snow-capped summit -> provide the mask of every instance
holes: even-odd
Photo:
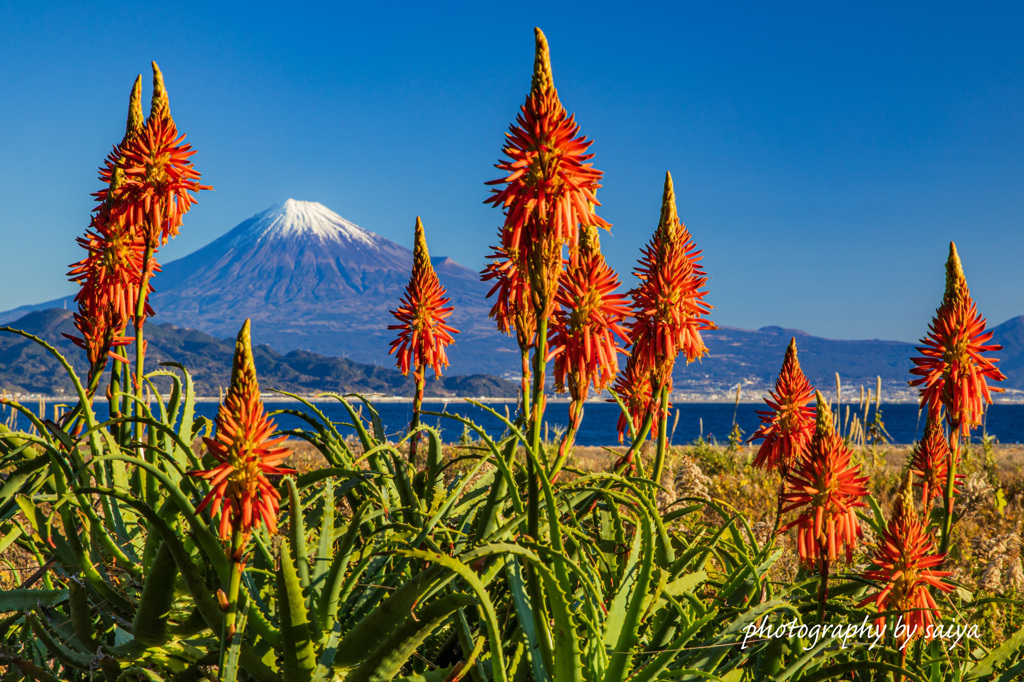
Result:
[[[300,348],[341,355],[364,362],[394,363],[387,353],[393,332],[386,328],[395,321],[388,311],[398,306],[412,269],[413,251],[350,222],[320,203],[288,199],[250,217],[210,244],[181,259],[164,264],[162,272],[153,280],[156,290],[152,298],[156,322],[170,322],[225,337],[233,336],[246,318],[252,319],[254,339],[284,350]],[[484,298],[488,289],[475,272],[441,255],[433,259],[440,278],[456,308],[451,322],[461,331],[453,358],[464,352],[474,356],[491,357],[506,337],[496,338],[493,323],[486,317],[491,303]],[[412,244],[414,216],[409,216],[408,243]],[[476,364],[471,371],[485,369]]]
[[[396,359],[387,353],[396,332],[387,328],[396,321],[389,311],[398,306],[412,271],[413,251],[350,222],[320,203],[288,199],[248,218],[216,240],[185,257],[162,264],[162,270],[153,280],[155,290],[151,298],[155,323],[167,322],[226,338],[233,338],[247,317],[251,319],[253,339],[281,351],[304,349],[392,367]],[[493,302],[485,298],[489,285],[480,281],[477,273],[440,254],[431,260],[456,309],[448,321],[461,332],[447,354],[456,373],[487,372],[500,375],[519,362],[511,338],[497,333],[488,313]],[[14,320],[30,310],[62,306],[59,300],[10,312],[6,320]],[[415,216],[408,216],[407,243],[412,246]],[[331,371],[326,367],[307,367],[307,374]],[[433,229],[442,230],[444,225],[426,225],[428,240]]]
[[[250,221],[247,229],[237,234],[236,239],[243,240],[314,238],[323,242],[358,243],[368,247],[376,247],[387,241],[379,236],[352,223],[318,202],[301,201],[290,198],[254,216]]]

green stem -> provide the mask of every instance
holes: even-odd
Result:
[[[425,387],[425,367],[422,365],[418,365],[414,371],[415,391],[413,406],[413,415],[410,427],[410,431],[415,431],[420,424],[420,419]],[[415,470],[416,467],[417,451],[421,434],[417,432],[410,438],[409,461]]]
[[[660,412],[659,417],[659,424],[656,453],[654,468],[652,475],[652,480],[656,483],[660,484],[661,478],[663,472],[667,450],[667,429],[668,413],[669,391],[667,386],[662,386],[659,390],[660,394],[659,405]]]
[[[527,533],[534,542],[541,542],[539,516],[540,490],[538,477],[543,473],[535,470],[533,461],[543,462],[540,456],[541,440],[541,427],[545,402],[543,393],[546,367],[546,344],[548,323],[546,317],[538,314],[538,320],[533,360],[531,414],[527,436],[530,442],[524,445],[533,450],[534,457],[527,457],[527,485],[528,489],[527,520]],[[554,649],[549,635],[550,631],[547,606],[538,573],[528,564],[526,568],[527,589],[531,599],[534,625],[540,640],[541,655],[549,670],[553,668],[554,656]]]
[[[220,656],[219,675],[222,675],[225,670],[229,651],[236,632],[236,625],[238,609],[238,597],[240,589],[241,578],[245,564],[243,557],[245,548],[245,539],[242,533],[235,529],[232,535],[230,555],[230,574],[227,595],[227,608],[224,615]]]
[[[824,623],[825,609],[825,605],[828,599],[828,589],[829,561],[826,554],[827,548],[820,542],[818,541],[820,577],[818,595],[818,619],[820,623]]]
[[[521,396],[520,413],[524,421],[529,418],[530,402],[529,395],[531,384],[531,379],[529,345],[520,345],[522,369],[521,386]]]
[[[947,478],[944,495],[945,516],[943,526],[940,553],[946,554],[949,547],[953,522],[954,489],[956,470],[956,465],[959,453],[961,438],[960,424],[950,420],[950,446],[947,458]]]
[[[541,428],[545,401],[543,393],[545,379],[547,322],[546,318],[541,318],[538,322],[533,360],[532,393],[532,411],[528,434],[530,443],[526,444],[533,452],[538,461],[545,461],[541,456]],[[540,541],[539,528],[539,482],[531,458],[527,462],[528,492],[528,534],[536,541]]]
[[[123,390],[122,380],[123,368],[123,363],[115,359],[112,363],[109,383],[107,391],[108,405],[108,411],[110,418],[115,419],[122,415],[122,407],[114,393]],[[116,431],[116,441],[120,444],[124,443],[123,437],[124,433],[123,425],[120,424],[115,427]]]
[[[780,485],[777,497],[777,508],[771,538],[773,544],[781,523],[781,517],[784,503],[784,499],[786,479],[786,474],[781,472],[782,474]]]
[[[144,319],[151,269],[150,264],[153,258],[154,248],[152,244],[147,242],[142,263],[142,278],[140,283],[134,321],[136,355],[135,388],[135,395],[141,401],[143,397],[144,389],[142,378],[144,374],[145,345],[144,338]],[[143,425],[136,422],[135,429],[135,439],[141,443]]]
[[[121,392],[121,400],[120,415],[123,417],[132,417],[134,410],[134,404],[130,397],[132,393],[131,386],[131,369],[128,363],[117,363],[120,369],[119,374],[119,382],[116,388]],[[133,426],[130,422],[124,422],[119,427],[119,445],[126,446],[129,444]]]
[[[545,404],[544,395],[544,389],[546,374],[546,362],[548,321],[545,317],[538,320],[536,339],[536,345],[534,350],[532,378],[532,394],[530,434],[531,444],[538,457],[541,453],[541,431]]]
[[[582,420],[584,400],[574,400],[570,405],[570,416],[569,425],[561,441],[558,454],[555,462],[550,471],[550,478],[553,480],[557,477],[562,468],[573,445]]]

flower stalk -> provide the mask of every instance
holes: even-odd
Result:
[[[635,275],[641,283],[630,292],[633,302],[633,318],[629,325],[630,357],[625,371],[615,386],[631,409],[628,418],[635,424],[645,422],[647,414],[657,412],[658,439],[652,478],[660,482],[667,452],[667,432],[661,422],[667,421],[673,371],[678,354],[684,354],[688,363],[698,360],[708,352],[699,332],[717,328],[706,316],[712,308],[704,300],[707,277],[700,265],[701,255],[685,225],[679,220],[671,174],[666,174],[658,228],[642,252]],[[624,425],[620,419],[620,434]]]
[[[860,468],[851,464],[852,452],[835,429],[830,408],[821,393],[817,392],[817,415],[814,435],[807,452],[790,471],[786,483],[783,512],[799,511],[797,518],[779,530],[780,534],[796,526],[798,551],[803,567],[818,571],[821,581],[819,587],[819,614],[823,616],[828,594],[827,583],[831,565],[840,558],[840,552],[844,552],[846,564],[852,562],[853,550],[862,532],[854,509],[867,506],[862,500],[867,494],[866,483],[869,478],[860,476]]]
[[[412,371],[415,385],[413,415],[410,425],[411,439],[408,460],[415,466],[420,435],[418,431],[424,395],[426,369],[433,368],[436,378],[441,376],[442,367],[449,366],[445,348],[455,340],[452,334],[459,332],[444,321],[455,311],[431,263],[422,221],[417,216],[414,232],[414,249],[412,273],[398,308],[391,313],[399,323],[387,327],[400,332],[392,343],[388,354],[395,354],[397,367],[405,377]]]
[[[912,358],[915,367],[910,371],[916,378],[908,384],[919,387],[922,408],[927,408],[931,419],[939,420],[944,409],[949,431],[949,452],[947,456],[947,479],[944,494],[944,517],[940,548],[940,553],[947,553],[952,532],[954,505],[954,486],[961,439],[980,423],[984,412],[984,404],[991,404],[991,392],[1003,392],[1000,388],[990,387],[988,381],[1002,381],[1006,376],[994,366],[999,361],[984,354],[1001,350],[1001,346],[989,344],[994,334],[986,329],[986,324],[970,294],[955,243],[951,242],[946,267],[946,281],[943,299],[929,327],[929,332],[917,348],[921,356]]]

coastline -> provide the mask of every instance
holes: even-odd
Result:
[[[734,397],[725,397],[720,394],[684,394],[671,396],[672,404],[726,404],[763,405],[767,392],[754,398],[742,397],[738,402]],[[39,402],[73,405],[76,401],[74,395],[8,394],[0,398],[0,404],[13,401],[23,404]],[[518,404],[518,398],[477,396],[426,396],[423,403],[446,403],[472,401],[490,404]],[[413,398],[380,394],[357,394],[374,403],[413,403]],[[260,394],[264,403],[301,403],[299,399],[272,392]],[[1024,405],[1024,391],[1021,395],[1005,396],[993,396],[993,405]],[[918,398],[914,396],[899,395],[891,399],[883,399],[881,405],[901,405],[918,404]],[[311,402],[333,400],[326,393],[312,394],[295,394],[300,398]],[[572,402],[565,394],[552,394],[547,396],[547,404],[560,404]],[[860,405],[860,400],[858,395],[843,395],[841,405]],[[205,395],[195,397],[197,403],[221,402],[221,396]],[[612,402],[607,396],[590,397],[585,404],[592,404]],[[162,400],[167,400],[170,394],[161,394]],[[340,394],[347,397],[356,397],[356,394]],[[97,401],[105,401],[104,397],[97,397]]]

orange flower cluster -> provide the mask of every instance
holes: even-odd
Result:
[[[780,533],[796,526],[798,551],[802,564],[811,568],[818,566],[823,560],[836,561],[841,551],[845,551],[846,563],[852,562],[852,552],[861,533],[855,509],[866,505],[862,500],[867,494],[866,484],[868,477],[859,477],[860,469],[851,464],[852,451],[834,430],[830,409],[819,391],[817,397],[817,419],[815,432],[805,456],[798,461],[786,479],[786,491],[783,495],[783,513],[800,510],[798,518],[780,529]]]
[[[536,329],[536,319],[533,310],[529,282],[517,265],[515,259],[509,258],[503,248],[497,247],[494,253],[487,257],[491,261],[481,274],[482,281],[495,281],[486,298],[498,294],[488,315],[495,320],[498,330],[506,335],[510,335],[515,331],[518,345],[523,349],[532,345]]]
[[[671,175],[666,173],[661,214],[658,227],[650,242],[644,249],[635,274],[641,284],[630,292],[634,303],[633,320],[629,323],[630,354],[625,373],[619,378],[613,390],[622,397],[631,411],[630,419],[635,424],[641,424],[654,404],[658,403],[660,389],[671,390],[673,370],[678,353],[684,354],[688,363],[700,358],[708,352],[700,335],[701,331],[716,329],[716,325],[705,317],[712,307],[704,301],[707,276],[699,264],[702,257],[685,225],[679,220]],[[621,439],[625,419],[619,421]]]
[[[555,314],[549,337],[549,346],[554,357],[554,377],[559,390],[568,389],[574,401],[585,400],[590,384],[597,391],[603,391],[614,378],[618,370],[617,354],[626,352],[615,344],[615,336],[628,343],[628,331],[620,324],[631,314],[626,296],[614,293],[619,286],[618,275],[607,264],[600,250],[595,230],[592,234],[582,237],[580,253],[574,264],[570,263],[561,281],[556,300],[560,307]]]
[[[69,279],[81,286],[75,298],[79,309],[74,315],[74,323],[83,336],[64,335],[86,351],[91,373],[102,367],[113,348],[129,344],[133,339],[124,335],[127,325],[133,320],[145,271],[151,274],[159,268],[154,259],[144,265],[145,243],[125,227],[123,216],[112,216],[106,203],[93,219],[90,227],[85,236],[77,239],[78,244],[87,251],[87,257],[70,267]],[[146,313],[150,315],[153,311],[146,302]],[[153,288],[146,283],[147,296]],[[124,357],[114,356],[127,363]]]
[[[247,319],[238,335],[233,363],[231,384],[217,414],[215,437],[203,439],[218,465],[208,470],[192,471],[189,475],[207,480],[212,486],[196,511],[208,509],[211,519],[220,514],[219,533],[222,540],[229,540],[235,532],[240,533],[242,541],[237,547],[243,547],[254,528],[264,525],[271,534],[276,533],[280,495],[267,476],[295,473],[294,470],[277,466],[290,455],[290,450],[281,446],[287,436],[273,438],[277,425],[267,417],[261,398],[251,347],[250,323]]]
[[[139,137],[125,151],[124,184],[119,193],[119,199],[130,216],[131,224],[144,227],[144,235],[147,242],[155,247],[166,244],[169,239],[177,235],[184,215],[196,201],[189,193],[210,188],[197,183],[200,176],[188,159],[195,154],[190,145],[182,143],[186,135],[179,135],[175,123],[168,117],[151,118]]]
[[[951,592],[954,586],[941,580],[952,572],[933,570],[944,562],[945,555],[936,553],[934,545],[925,525],[917,518],[907,479],[899,495],[892,516],[871,560],[875,567],[862,575],[867,578],[878,581],[882,587],[878,592],[861,602],[859,607],[874,601],[879,612],[899,612],[907,618],[908,640],[919,635],[931,639],[928,627],[934,623],[933,614],[938,612],[938,607],[930,591],[932,587],[942,592]],[[883,615],[874,621],[881,627],[886,620]]]
[[[796,339],[792,338],[785,355],[784,361],[775,385],[775,388],[765,400],[771,411],[757,411],[763,424],[753,435],[749,441],[762,440],[761,444],[753,461],[753,466],[771,471],[777,469],[784,479],[788,474],[790,467],[802,457],[811,441],[815,426],[814,408],[810,404],[814,397],[814,390],[801,369],[797,355]]]
[[[509,175],[486,184],[505,186],[494,190],[486,202],[505,210],[505,221],[500,233],[500,242],[491,258],[494,262],[481,274],[485,280],[498,280],[490,293],[500,297],[491,312],[503,332],[515,326],[520,344],[532,344],[538,317],[548,319],[554,311],[556,294],[562,270],[562,250],[565,245],[576,250],[579,225],[610,226],[593,211],[602,174],[588,162],[594,156],[587,153],[591,142],[579,134],[579,126],[561,103],[553,83],[547,39],[537,28],[534,73],[530,92],[514,124],[510,127],[504,152],[507,158],[495,165]]]
[[[123,182],[123,149],[135,139],[143,127],[141,104],[141,77],[135,81],[131,95],[125,136],[109,155],[100,171],[100,179],[107,183],[108,188],[96,194],[98,205],[85,236],[77,239],[78,244],[87,251],[86,257],[70,266],[69,279],[81,287],[75,298],[79,309],[74,315],[74,322],[82,337],[64,335],[86,351],[92,377],[105,361],[112,348],[127,345],[132,339],[124,336],[125,329],[134,317],[143,275],[142,263],[145,245],[131,233],[123,214],[118,212],[112,194],[118,191]]]
[[[642,371],[636,361],[634,355],[630,355],[623,370],[618,376],[611,391],[619,396],[627,411],[620,413],[617,423],[618,436],[620,443],[624,441],[627,431],[638,432],[647,416],[652,416],[651,432],[656,434],[662,417],[652,385],[650,373]]]
[[[443,321],[452,314],[454,309],[431,263],[421,220],[417,216],[415,228],[414,260],[411,278],[397,310],[390,311],[400,324],[389,325],[388,329],[400,330],[397,338],[391,343],[389,354],[397,353],[397,364],[403,375],[407,375],[411,369],[421,377],[426,366],[432,366],[436,376],[440,377],[442,366],[447,367],[449,363],[444,348],[454,342],[452,334],[459,332]]]
[[[997,360],[984,356],[985,352],[1001,350],[1001,346],[988,344],[992,337],[992,332],[986,332],[986,321],[980,314],[969,292],[955,244],[951,242],[946,269],[946,288],[944,298],[929,327],[929,332],[917,349],[922,356],[913,358],[914,367],[910,372],[918,378],[910,382],[910,386],[920,386],[921,406],[927,406],[930,414],[937,418],[944,406],[949,423],[966,435],[972,427],[980,424],[983,413],[983,403],[991,403],[991,392],[1003,392],[998,388],[990,387],[987,381],[1002,381],[1006,377],[994,366]]]
[[[671,374],[677,355],[683,353],[689,363],[706,355],[708,351],[700,335],[700,331],[717,329],[714,323],[705,318],[712,308],[704,300],[707,277],[699,263],[702,257],[685,225],[678,218],[671,175],[666,173],[662,210],[658,228],[651,241],[644,249],[635,274],[642,283],[632,291],[635,311],[630,330],[633,353],[642,367],[654,374],[653,381],[663,386],[671,384]]]
[[[922,440],[914,448],[909,468],[910,472],[921,479],[913,485],[922,489],[922,503],[926,512],[930,507],[933,499],[943,497],[947,482],[949,459],[951,454],[948,442],[941,425],[941,419],[929,415]],[[962,483],[964,479],[964,474],[954,474],[954,485]],[[956,463],[958,466],[960,459],[958,455]],[[959,491],[954,487],[954,494]]]
[[[199,175],[188,160],[193,153],[188,145],[184,145],[170,116],[162,74],[154,62],[154,82],[151,115],[143,122],[141,103],[141,76],[133,85],[125,137],[109,154],[100,170],[100,179],[108,186],[95,194],[98,204],[86,235],[77,241],[87,252],[86,258],[70,266],[69,278],[82,287],[75,299],[80,306],[74,321],[82,336],[69,338],[87,351],[93,377],[101,370],[111,349],[131,342],[123,333],[130,322],[140,327],[153,310],[145,301],[140,316],[136,315],[140,296],[147,299],[152,290],[148,280],[159,268],[152,252],[177,232],[182,217],[196,200],[188,192],[210,188],[198,184]]]

